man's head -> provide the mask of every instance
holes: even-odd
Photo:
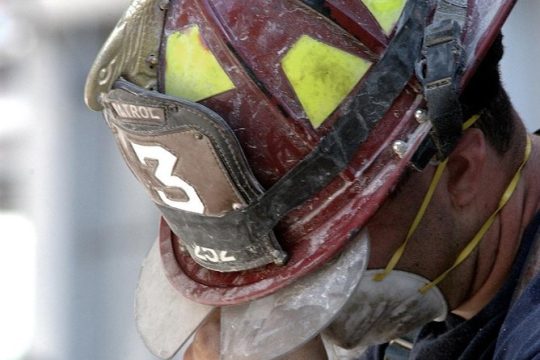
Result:
[[[447,166],[426,214],[407,247],[407,251],[396,268],[419,274],[429,279],[434,279],[450,266],[496,207],[505,188],[512,178],[523,159],[526,145],[526,132],[521,121],[515,112],[500,79],[499,62],[503,54],[502,35],[499,35],[481,63],[462,94],[460,100],[464,115],[463,122],[479,113],[478,119],[465,131],[447,160]],[[367,224],[372,240],[377,246],[372,247],[368,268],[384,268],[405,238],[419,210],[437,169],[435,164],[419,171],[412,166],[405,170],[394,190]],[[478,284],[469,283],[470,279],[479,275],[474,272],[487,259],[479,259],[477,250],[464,265],[457,269],[440,285],[452,309],[456,308],[477,290]],[[483,247],[495,249],[496,245],[485,241]],[[494,257],[486,261],[494,261]]]
[[[426,283],[448,268],[466,239],[456,229],[473,229],[459,209],[473,213],[473,190],[484,184],[480,179],[492,150],[504,160],[514,138],[511,107],[498,79],[499,45],[495,46],[475,74],[480,59],[486,54],[513,2],[502,0],[488,6],[482,1],[409,0],[375,1],[305,1],[139,0],[134,3],[104,48],[90,74],[86,91],[88,105],[103,110],[128,164],[163,213],[159,245],[164,273],[181,295],[209,305],[241,304],[282,294],[308,276],[314,276],[356,251],[358,264],[369,262],[369,268],[384,268],[406,234],[435,171],[428,163],[434,159],[449,161],[431,205],[397,268],[421,275]],[[340,304],[324,311],[311,309],[308,314],[327,313],[320,325],[327,325],[353,291],[354,285]],[[395,195],[389,195],[408,166],[426,170],[409,174]],[[371,257],[353,240],[370,233]],[[480,118],[473,128],[462,131],[463,120],[479,114]],[[347,281],[361,281],[361,270],[348,273]],[[434,288],[437,311],[444,300]],[[336,289],[329,288],[319,294],[323,298]],[[433,266],[433,257],[444,259]],[[460,300],[449,299],[451,307]]]

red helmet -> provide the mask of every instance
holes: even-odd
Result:
[[[340,253],[384,201],[409,163],[421,169],[433,156],[446,157],[460,136],[462,117],[458,99],[461,90],[493,42],[514,2],[509,0],[311,0],[135,0],[98,56],[87,81],[86,102],[93,110],[102,110],[123,154],[134,175],[144,184],[163,215],[158,243],[163,269],[168,281],[187,298],[203,304],[220,305],[236,304],[266,296],[321,267]]]

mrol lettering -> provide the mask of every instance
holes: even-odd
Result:
[[[157,108],[144,106],[131,104],[118,103],[112,102],[111,104],[113,108],[120,118],[133,121],[163,122],[165,117],[163,109]]]

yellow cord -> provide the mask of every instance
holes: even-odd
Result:
[[[532,149],[532,144],[531,139],[527,136],[527,141],[524,158],[511,181],[503,193],[500,200],[497,208],[486,221],[472,239],[460,253],[452,266],[433,281],[418,290],[424,294],[437,285],[453,270],[466,260],[477,247],[484,236],[495,220],[496,217],[507,203],[513,194],[521,178],[523,168],[529,159]],[[438,165],[434,176],[418,212],[409,229],[404,242],[395,252],[385,269],[381,272],[374,275],[373,281],[382,281],[395,267],[401,258],[410,239],[416,230],[423,217],[447,165],[448,158]],[[480,113],[473,116],[463,124],[463,130],[469,129],[480,117]]]
[[[374,275],[373,280],[376,281],[382,281],[395,267],[401,258],[410,239],[416,230],[423,217],[428,206],[431,201],[432,197],[446,167],[448,160],[448,158],[439,164],[426,194],[423,200],[419,210],[409,229],[404,242],[395,252],[384,270]],[[463,130],[465,130],[472,126],[480,117],[480,114],[476,114],[466,121],[463,125]]]
[[[468,129],[469,128],[477,122],[481,115],[482,114],[478,114],[474,115],[465,122],[462,126],[463,131]]]
[[[503,194],[499,202],[498,208],[495,211],[488,219],[469,243],[461,252],[452,266],[433,281],[427,284],[419,290],[423,294],[425,293],[438,284],[453,270],[466,260],[476,248],[485,234],[493,223],[497,215],[504,207],[514,192],[521,178],[522,170],[529,158],[531,153],[532,147],[531,139],[527,136],[527,142],[524,159]]]
[[[403,244],[397,249],[385,269],[381,272],[374,275],[373,280],[378,281],[382,281],[395,267],[401,258],[410,239],[416,230],[417,227],[421,221],[430,202],[437,186],[447,165],[447,160],[438,165],[432,181],[424,198],[420,208],[410,227]]]

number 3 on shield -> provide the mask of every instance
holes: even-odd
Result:
[[[178,188],[184,191],[188,197],[188,201],[175,201],[169,198],[164,191],[157,190],[158,195],[165,204],[176,209],[202,214],[204,213],[204,205],[196,191],[191,185],[173,174],[174,167],[178,159],[177,157],[167,150],[160,146],[146,146],[137,144],[132,142],[131,145],[139,160],[143,165],[147,165],[146,159],[158,160],[158,164],[154,174],[155,178],[169,188]]]

